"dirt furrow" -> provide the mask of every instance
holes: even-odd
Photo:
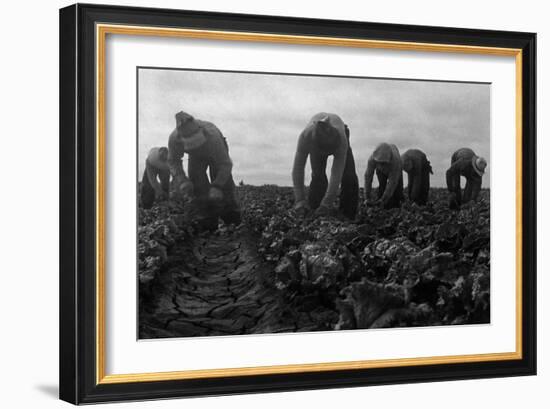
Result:
[[[217,231],[205,237],[199,237],[194,240],[175,244],[168,256],[170,267],[161,273],[161,277],[155,285],[152,298],[140,307],[140,338],[179,337],[219,335],[234,335],[256,333],[296,331],[298,321],[285,315],[285,308],[276,289],[272,285],[273,264],[262,259],[257,252],[255,237],[244,226],[234,231]],[[311,322],[305,327],[314,328],[315,324]]]

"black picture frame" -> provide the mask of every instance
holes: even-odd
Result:
[[[314,389],[528,375],[536,375],[536,65],[536,34],[529,33],[357,22],[174,10],[78,4],[60,9],[60,317],[60,398],[74,404],[116,401]],[[280,374],[102,384],[97,382],[96,327],[97,318],[96,291],[96,153],[96,23],[105,23],[163,27],[181,27],[212,30],[360,39],[490,47],[516,48],[522,50],[522,132],[523,136],[522,155],[522,305],[522,344],[521,359],[498,361],[440,364]]]

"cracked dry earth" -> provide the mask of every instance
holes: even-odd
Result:
[[[302,314],[295,317],[287,316],[290,312],[284,305],[284,301],[266,278],[266,274],[273,271],[273,264],[265,261],[257,254],[256,240],[244,225],[233,231],[217,231],[213,233],[205,233],[189,242],[176,243],[168,257],[169,261],[152,292],[153,296],[140,307],[140,338],[184,337],[195,336],[232,335],[259,333],[271,333],[315,330],[318,326],[313,322],[303,322],[308,319]]]

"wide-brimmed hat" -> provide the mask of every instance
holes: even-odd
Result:
[[[197,120],[193,116],[182,111],[175,114],[177,130],[179,134],[183,137],[184,147],[186,151],[195,149],[201,146],[206,142],[206,138],[203,132],[202,128]]]
[[[474,171],[480,176],[483,176],[487,163],[485,159],[481,157],[474,156],[472,159],[472,163]]]

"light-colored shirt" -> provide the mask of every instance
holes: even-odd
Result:
[[[224,186],[231,176],[232,166],[232,162],[230,158],[225,140],[220,130],[213,124],[206,121],[196,120],[205,136],[206,140],[202,146],[187,153],[192,157],[194,156],[205,162],[210,166],[214,166],[217,171],[215,179],[212,181],[212,185],[220,188]],[[169,150],[168,161],[170,172],[178,184],[188,180],[188,178],[183,168],[182,160],[185,152],[184,140],[178,138],[177,128],[170,134],[168,145]]]
[[[313,116],[306,127],[299,136],[292,173],[295,197],[296,203],[305,200],[304,171],[308,155],[313,153],[327,156],[334,155],[333,163],[326,193],[321,202],[322,206],[331,207],[337,196],[345,165],[348,148],[348,142],[345,131],[345,125],[341,118],[335,114],[322,112]],[[318,122],[327,118],[330,124],[337,132],[339,140],[337,145],[333,152],[322,152],[314,141]]]

